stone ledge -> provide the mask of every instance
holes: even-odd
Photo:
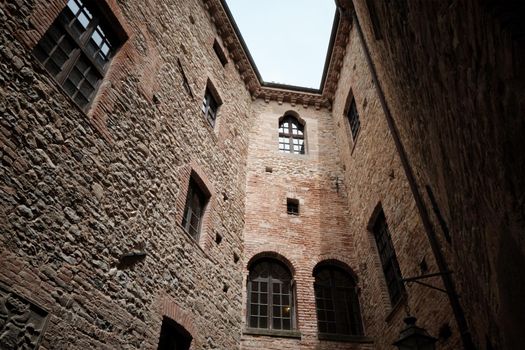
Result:
[[[364,343],[373,343],[374,341],[372,338],[364,336],[358,335],[349,335],[337,334],[323,333],[319,333],[318,335],[318,339],[321,340],[334,341],[341,342]]]
[[[243,335],[258,335],[274,337],[292,338],[301,339],[301,334],[299,331],[295,330],[279,330],[263,329],[249,328],[245,328],[243,332]]]

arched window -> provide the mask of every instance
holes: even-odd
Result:
[[[319,267],[314,271],[315,283],[314,287],[315,291],[318,325],[319,334],[356,335],[362,335],[363,331],[358,298],[356,285],[352,276],[341,268],[329,265]]]
[[[248,281],[247,323],[249,328],[254,328],[278,330],[291,330],[295,328],[292,277],[289,271],[283,264],[276,260],[272,259],[262,259],[251,265]]]
[[[305,154],[304,133],[304,126],[294,117],[290,115],[286,115],[280,119],[279,126],[279,150],[282,152],[298,154]]]

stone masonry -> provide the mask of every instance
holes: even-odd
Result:
[[[157,349],[163,318],[172,320],[192,336],[190,349],[333,350],[391,350],[408,312],[418,317],[418,324],[437,338],[436,349],[520,349],[523,343],[524,292],[520,277],[525,266],[523,183],[524,166],[523,37],[508,7],[487,1],[409,1],[339,0],[323,86],[319,91],[262,82],[223,0],[93,0],[122,31],[123,40],[89,108],[80,109],[33,55],[33,49],[68,2],[64,0],[0,0],[0,349]],[[290,270],[294,285],[296,326],[290,334],[250,331],[247,326],[248,275],[251,264],[264,257],[279,260]],[[346,339],[323,339],[318,328],[313,274],[316,265],[328,261],[343,265],[356,281],[364,334]],[[446,260],[466,324],[458,323],[458,309],[444,292],[407,282],[405,296],[392,306],[371,227],[380,208],[384,211],[403,278],[439,272]],[[197,240],[182,226],[190,177],[210,193]],[[279,152],[279,118],[293,114],[305,126],[305,155]],[[210,89],[220,102],[215,127],[210,125],[201,111],[203,95]],[[353,97],[361,124],[354,138],[346,114]],[[444,276],[424,280],[435,287],[450,290]],[[299,215],[287,215],[287,198],[299,202]],[[464,344],[469,336],[474,347]]]

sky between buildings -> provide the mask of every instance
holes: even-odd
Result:
[[[324,67],[335,11],[335,0],[226,0],[236,22],[260,73],[264,81],[314,88],[319,88]]]

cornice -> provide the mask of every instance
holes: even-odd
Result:
[[[321,89],[312,89],[280,84],[266,83],[262,79],[238,28],[224,0],[203,0],[204,5],[209,13],[218,33],[227,49],[232,60],[253,99],[262,99],[267,102],[276,101],[280,104],[284,102],[290,103],[292,106],[301,105],[305,108],[312,106],[317,109],[324,108],[331,108],[338,82],[351,26],[351,17],[340,15],[340,11],[336,12],[331,38],[324,69]]]

